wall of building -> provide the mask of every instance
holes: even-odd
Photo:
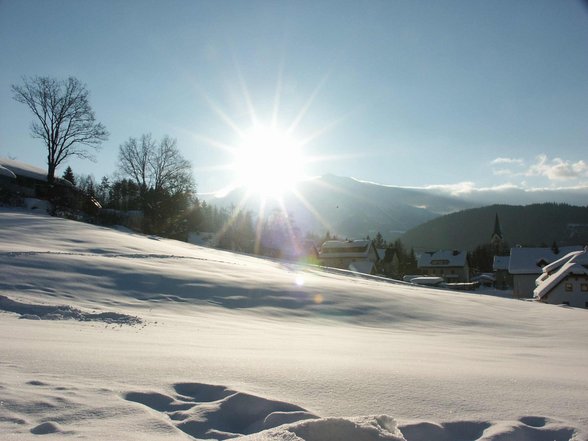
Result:
[[[423,274],[429,276],[434,276],[443,277],[446,282],[455,283],[465,283],[469,282],[469,270],[467,266],[465,267],[425,267],[421,268]]]
[[[513,297],[518,298],[533,298],[533,292],[536,287],[535,280],[541,274],[513,274]]]
[[[569,306],[583,308],[588,308],[588,276],[578,276],[570,275],[561,281],[557,286],[552,289],[546,297],[542,300],[547,303],[560,305],[561,304],[568,304]]]

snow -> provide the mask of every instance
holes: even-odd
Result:
[[[0,157],[0,175],[9,176],[16,178],[16,176],[20,176],[40,181],[47,181],[47,170],[19,161],[11,159]],[[55,180],[61,184],[66,186],[73,187],[72,183],[62,178],[56,176]],[[11,175],[3,171],[4,170],[12,174]]]
[[[444,283],[444,279],[442,277],[430,276],[422,276],[420,277],[413,277],[410,279],[410,283],[421,285],[425,285],[434,286]]]
[[[541,278],[541,279],[557,270],[567,263],[573,262],[581,265],[588,266],[588,246],[583,249],[584,250],[571,252],[567,254],[553,262],[545,266],[542,271],[544,273]]]
[[[22,211],[0,210],[0,305],[14,305],[0,311],[0,432],[2,440],[63,439],[67,438],[145,440],[222,439],[237,437],[246,440],[408,440],[484,440],[588,440],[588,331],[586,310],[394,283],[338,272],[239,255],[152,236],[144,236]],[[36,315],[39,320],[22,320],[21,315]],[[122,320],[110,321],[100,318],[116,317]]]
[[[347,241],[329,240],[324,243],[322,247],[324,251],[322,252],[330,252],[334,249],[341,249],[344,251],[350,248],[362,248],[366,251],[372,242],[368,240],[353,240]]]
[[[509,266],[509,273],[514,274],[540,274],[542,271],[542,264],[549,264],[570,253],[576,251],[580,251],[584,248],[580,246],[568,246],[559,248],[557,255],[551,248],[527,248],[517,247],[511,248]]]
[[[421,254],[418,259],[418,268],[429,267],[464,267],[466,264],[467,253],[465,251],[441,250],[434,252],[426,252]]]
[[[42,181],[47,181],[47,170],[19,161],[11,159],[0,157],[0,166],[1,166],[11,171],[16,175]]]
[[[15,179],[16,177],[16,175],[10,170],[6,168],[0,164],[0,176],[4,176],[6,177]]]
[[[572,275],[579,276],[581,275],[588,276],[588,269],[578,263],[576,263],[572,260],[565,263],[554,273],[544,279],[538,278],[538,284],[534,291],[534,298],[541,299],[550,293],[552,289],[556,287],[559,283],[567,277]]]
[[[509,266],[510,258],[510,256],[494,256],[493,261],[493,269],[494,271],[501,270],[508,270]]]
[[[352,240],[346,241],[330,240],[323,243],[320,252],[321,259],[346,258],[363,258],[368,259],[372,248],[372,243],[368,240]],[[376,254],[375,258],[379,258]]]
[[[375,264],[370,261],[366,260],[364,261],[358,261],[352,262],[349,266],[349,270],[352,271],[365,274],[371,274],[374,270]]]

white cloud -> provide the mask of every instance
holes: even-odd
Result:
[[[514,176],[518,174],[517,172],[516,174],[513,170],[509,169],[493,169],[492,171],[494,175],[499,176]]]
[[[520,158],[513,158],[499,157],[490,162],[492,165],[505,164],[511,164],[524,165],[524,160]]]
[[[575,162],[561,159],[557,157],[551,160],[548,159],[547,155],[543,154],[537,157],[535,164],[531,165],[524,175],[529,176],[542,176],[546,177],[550,180],[568,180],[588,177],[588,164],[583,160],[579,160]]]
[[[467,181],[454,184],[444,184],[425,186],[420,188],[432,190],[437,190],[444,193],[448,193],[454,196],[471,193],[476,190],[475,183],[470,181]]]
[[[521,176],[523,168],[525,164],[524,160],[520,158],[515,158],[499,157],[489,162],[493,166],[500,166],[498,167],[492,167],[492,173],[496,176],[509,176],[507,177]],[[520,170],[516,170],[517,167]],[[513,167],[515,168],[513,171]]]

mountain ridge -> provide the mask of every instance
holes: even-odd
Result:
[[[441,187],[418,188],[379,184],[350,177],[343,177],[330,174],[299,182],[295,191],[284,195],[282,202],[270,201],[265,202],[264,215],[283,207],[292,217],[296,225],[303,233],[310,232],[320,235],[328,231],[340,237],[357,238],[374,235],[379,231],[386,240],[394,240],[417,226],[441,216],[469,209],[502,203],[516,205],[525,205],[539,202],[550,202],[573,203],[582,199],[585,193],[588,201],[588,190],[578,189],[557,190],[553,189],[533,192],[527,192],[521,189],[478,190],[467,192],[453,192]],[[223,197],[206,198],[208,203],[228,208],[231,206],[240,207],[258,214],[263,205],[262,198],[258,195],[248,195],[244,188],[236,188]]]
[[[498,204],[474,208],[445,215],[424,223],[406,232],[400,239],[405,245],[420,251],[442,249],[456,249],[473,250],[476,246],[489,243],[494,229],[494,219],[498,216],[504,241],[511,246],[550,246],[555,242],[558,246],[569,245],[588,245],[588,206],[584,207],[566,204],[544,203],[525,206]]]

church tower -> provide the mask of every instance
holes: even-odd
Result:
[[[499,218],[497,213],[496,213],[493,233],[492,233],[491,237],[490,242],[496,249],[500,248],[503,242],[503,237],[500,224]]]

